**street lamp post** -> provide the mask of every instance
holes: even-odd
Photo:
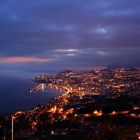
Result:
[[[14,121],[15,117],[13,115],[12,117],[12,140],[14,140]]]

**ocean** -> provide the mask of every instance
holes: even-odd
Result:
[[[46,104],[53,99],[61,94],[61,93],[55,90],[48,88],[50,87],[45,87],[45,91],[42,92],[41,90],[36,92],[34,92],[31,94],[29,94],[29,89],[37,84],[33,81],[33,80],[35,76],[36,76],[41,73],[31,72],[12,71],[0,71],[0,115],[9,114],[13,113],[17,111],[25,111],[39,104]],[[42,74],[44,74],[43,72]]]

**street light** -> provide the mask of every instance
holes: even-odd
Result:
[[[12,117],[12,140],[14,140],[14,121],[15,117],[13,115]]]

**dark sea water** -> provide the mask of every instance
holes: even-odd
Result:
[[[0,114],[7,114],[12,113],[16,111],[22,111],[27,110],[39,104],[46,104],[53,99],[61,94],[55,90],[46,87],[44,92],[41,91],[35,92],[30,95],[29,93],[29,89],[37,84],[31,80],[39,73],[27,72],[9,71],[1,71],[0,74]]]

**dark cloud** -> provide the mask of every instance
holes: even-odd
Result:
[[[105,1],[99,0],[72,0],[68,1],[64,0],[3,0],[0,3],[0,58],[21,57],[33,57],[50,59],[57,60],[52,62],[48,64],[44,63],[49,67],[64,66],[80,66],[103,65],[103,66],[118,62],[134,64],[139,65],[138,57],[140,53],[140,42],[139,38],[140,34],[140,1],[136,0],[132,1],[133,0],[103,0]],[[77,49],[77,52],[57,51],[55,50],[65,50],[67,49]],[[34,63],[32,68],[35,68],[40,64]],[[20,65],[18,64],[14,64],[15,66]],[[26,65],[28,68],[28,64],[23,64]],[[18,66],[22,68],[22,65]]]

